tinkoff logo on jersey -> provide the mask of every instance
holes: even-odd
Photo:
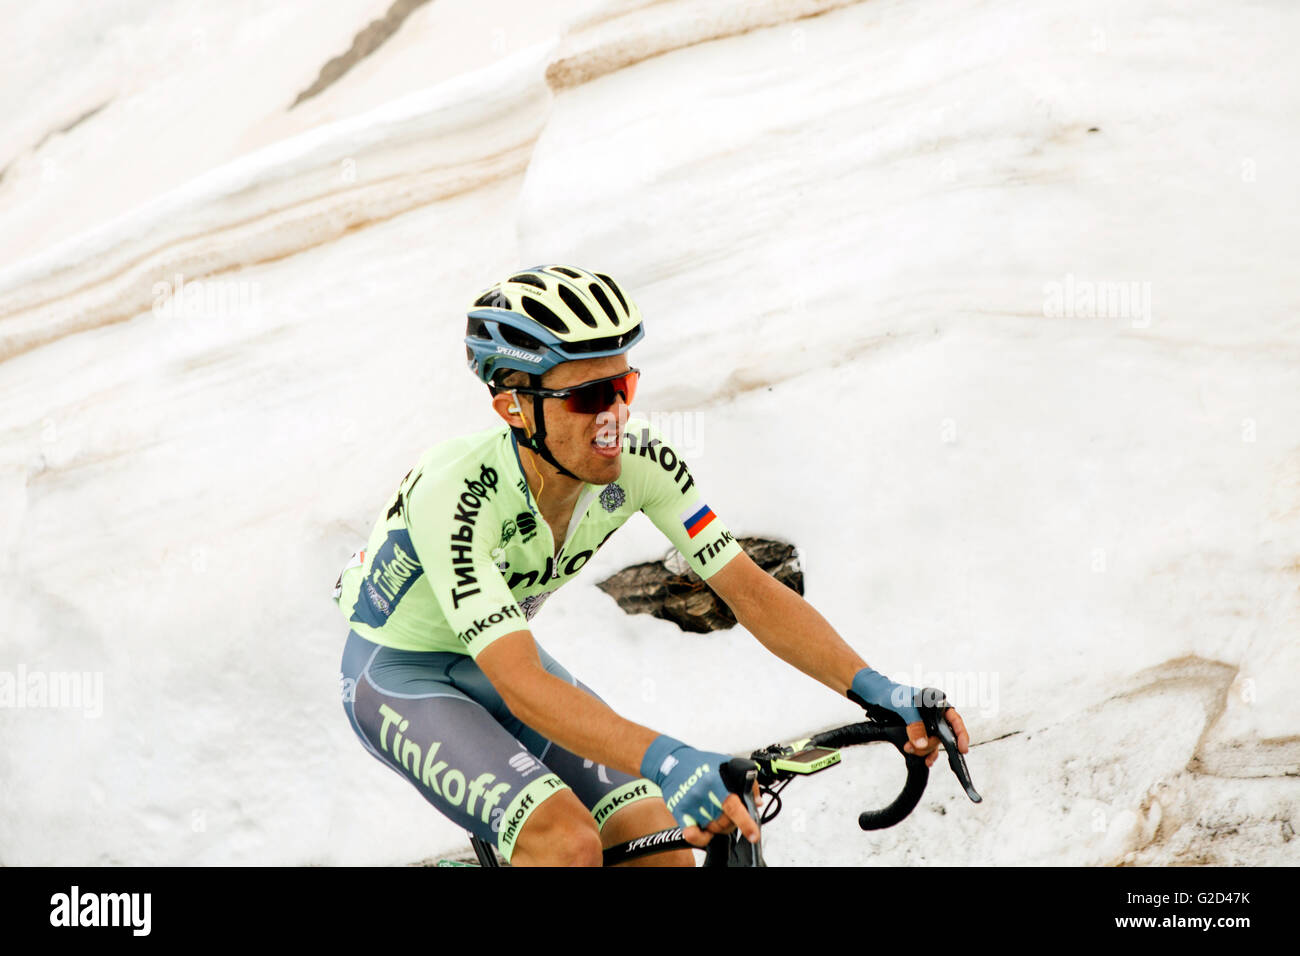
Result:
[[[458,608],[461,600],[481,592],[473,566],[473,553],[475,526],[480,510],[497,490],[499,478],[495,469],[483,463],[477,478],[464,478],[465,491],[459,494],[452,518],[458,526],[450,535],[450,564],[457,583],[449,591],[454,607]]]
[[[680,459],[672,448],[658,438],[654,438],[648,428],[641,428],[639,436],[629,430],[624,433],[625,449],[627,454],[649,459],[671,475],[681,494],[685,495],[694,485],[694,480],[684,460]]]
[[[370,571],[363,581],[351,620],[381,628],[392,614],[397,604],[424,572],[406,528],[389,530],[386,540],[371,560]]]
[[[491,614],[481,619],[475,619],[471,622],[471,626],[464,631],[456,635],[464,644],[469,645],[473,639],[490,627],[512,618],[517,619],[522,615],[519,608],[515,603],[501,606],[499,611]]]
[[[707,542],[698,550],[693,553],[696,560],[706,564],[714,558],[717,554],[722,553],[726,546],[736,540],[729,530],[724,532],[711,542]]]
[[[690,507],[679,516],[682,523],[690,538],[693,539],[717,517],[707,504],[702,503]]]

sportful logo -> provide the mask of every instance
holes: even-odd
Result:
[[[674,480],[682,494],[686,494],[694,485],[694,480],[688,469],[684,460],[680,460],[673,449],[665,444],[659,439],[653,439],[648,428],[642,428],[639,437],[626,431],[624,436],[627,453],[647,457],[653,462],[657,462],[666,472],[674,473]]]
[[[534,757],[526,751],[521,751],[509,759],[508,763],[513,769],[523,777],[525,777],[542,769],[543,765]]]
[[[690,538],[694,538],[708,525],[715,519],[716,515],[707,504],[701,504],[697,506],[694,505],[684,511],[679,517]]]
[[[480,593],[473,567],[472,556],[475,524],[479,511],[485,502],[497,489],[498,473],[487,465],[481,465],[478,480],[464,479],[467,490],[460,495],[453,519],[461,526],[450,535],[451,565],[458,581],[450,592],[454,608],[458,608],[461,599]]]

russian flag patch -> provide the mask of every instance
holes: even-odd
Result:
[[[707,504],[702,504],[686,509],[680,517],[682,523],[690,538],[694,537],[715,519],[716,515]]]

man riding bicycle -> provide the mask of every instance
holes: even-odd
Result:
[[[936,759],[939,740],[927,736],[911,689],[873,671],[805,600],[754,564],[711,508],[685,462],[646,422],[627,417],[639,376],[626,355],[645,335],[639,310],[610,276],[552,264],[518,272],[476,297],[468,315],[466,342],[469,367],[488,388],[502,426],[442,443],[425,452],[380,514],[365,548],[345,568],[334,591],[350,627],[342,661],[345,712],[364,746],[458,825],[494,845],[512,865],[600,865],[602,848],[679,824],[696,847],[736,827],[755,840],[759,827],[719,774],[729,755],[703,751],[619,716],[536,644],[527,626],[549,594],[573,577],[626,519],[643,510],[759,642],[788,663],[878,715],[898,715],[908,726],[908,751]],[[689,850],[635,861],[639,863],[695,865]],[[945,714],[965,754],[969,738],[959,715],[950,707]]]

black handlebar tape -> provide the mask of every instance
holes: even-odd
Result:
[[[809,739],[813,745],[836,748],[880,741],[888,741],[898,747],[907,742],[906,729],[900,725],[885,725],[875,722],[860,722],[816,734]]]
[[[814,745],[840,747],[886,740],[893,744],[905,758],[907,766],[907,778],[902,790],[894,800],[883,809],[863,811],[859,816],[859,826],[865,830],[883,829],[895,825],[908,816],[919,802],[928,782],[929,769],[923,757],[906,753],[903,749],[909,738],[905,727],[897,724],[887,726],[872,722],[862,722],[824,732],[810,738]]]
[[[918,804],[928,782],[929,769],[924,758],[916,755],[905,754],[907,766],[907,778],[903,789],[891,804],[880,810],[870,810],[861,812],[858,819],[860,827],[864,830],[873,830],[891,827],[905,819]]]

